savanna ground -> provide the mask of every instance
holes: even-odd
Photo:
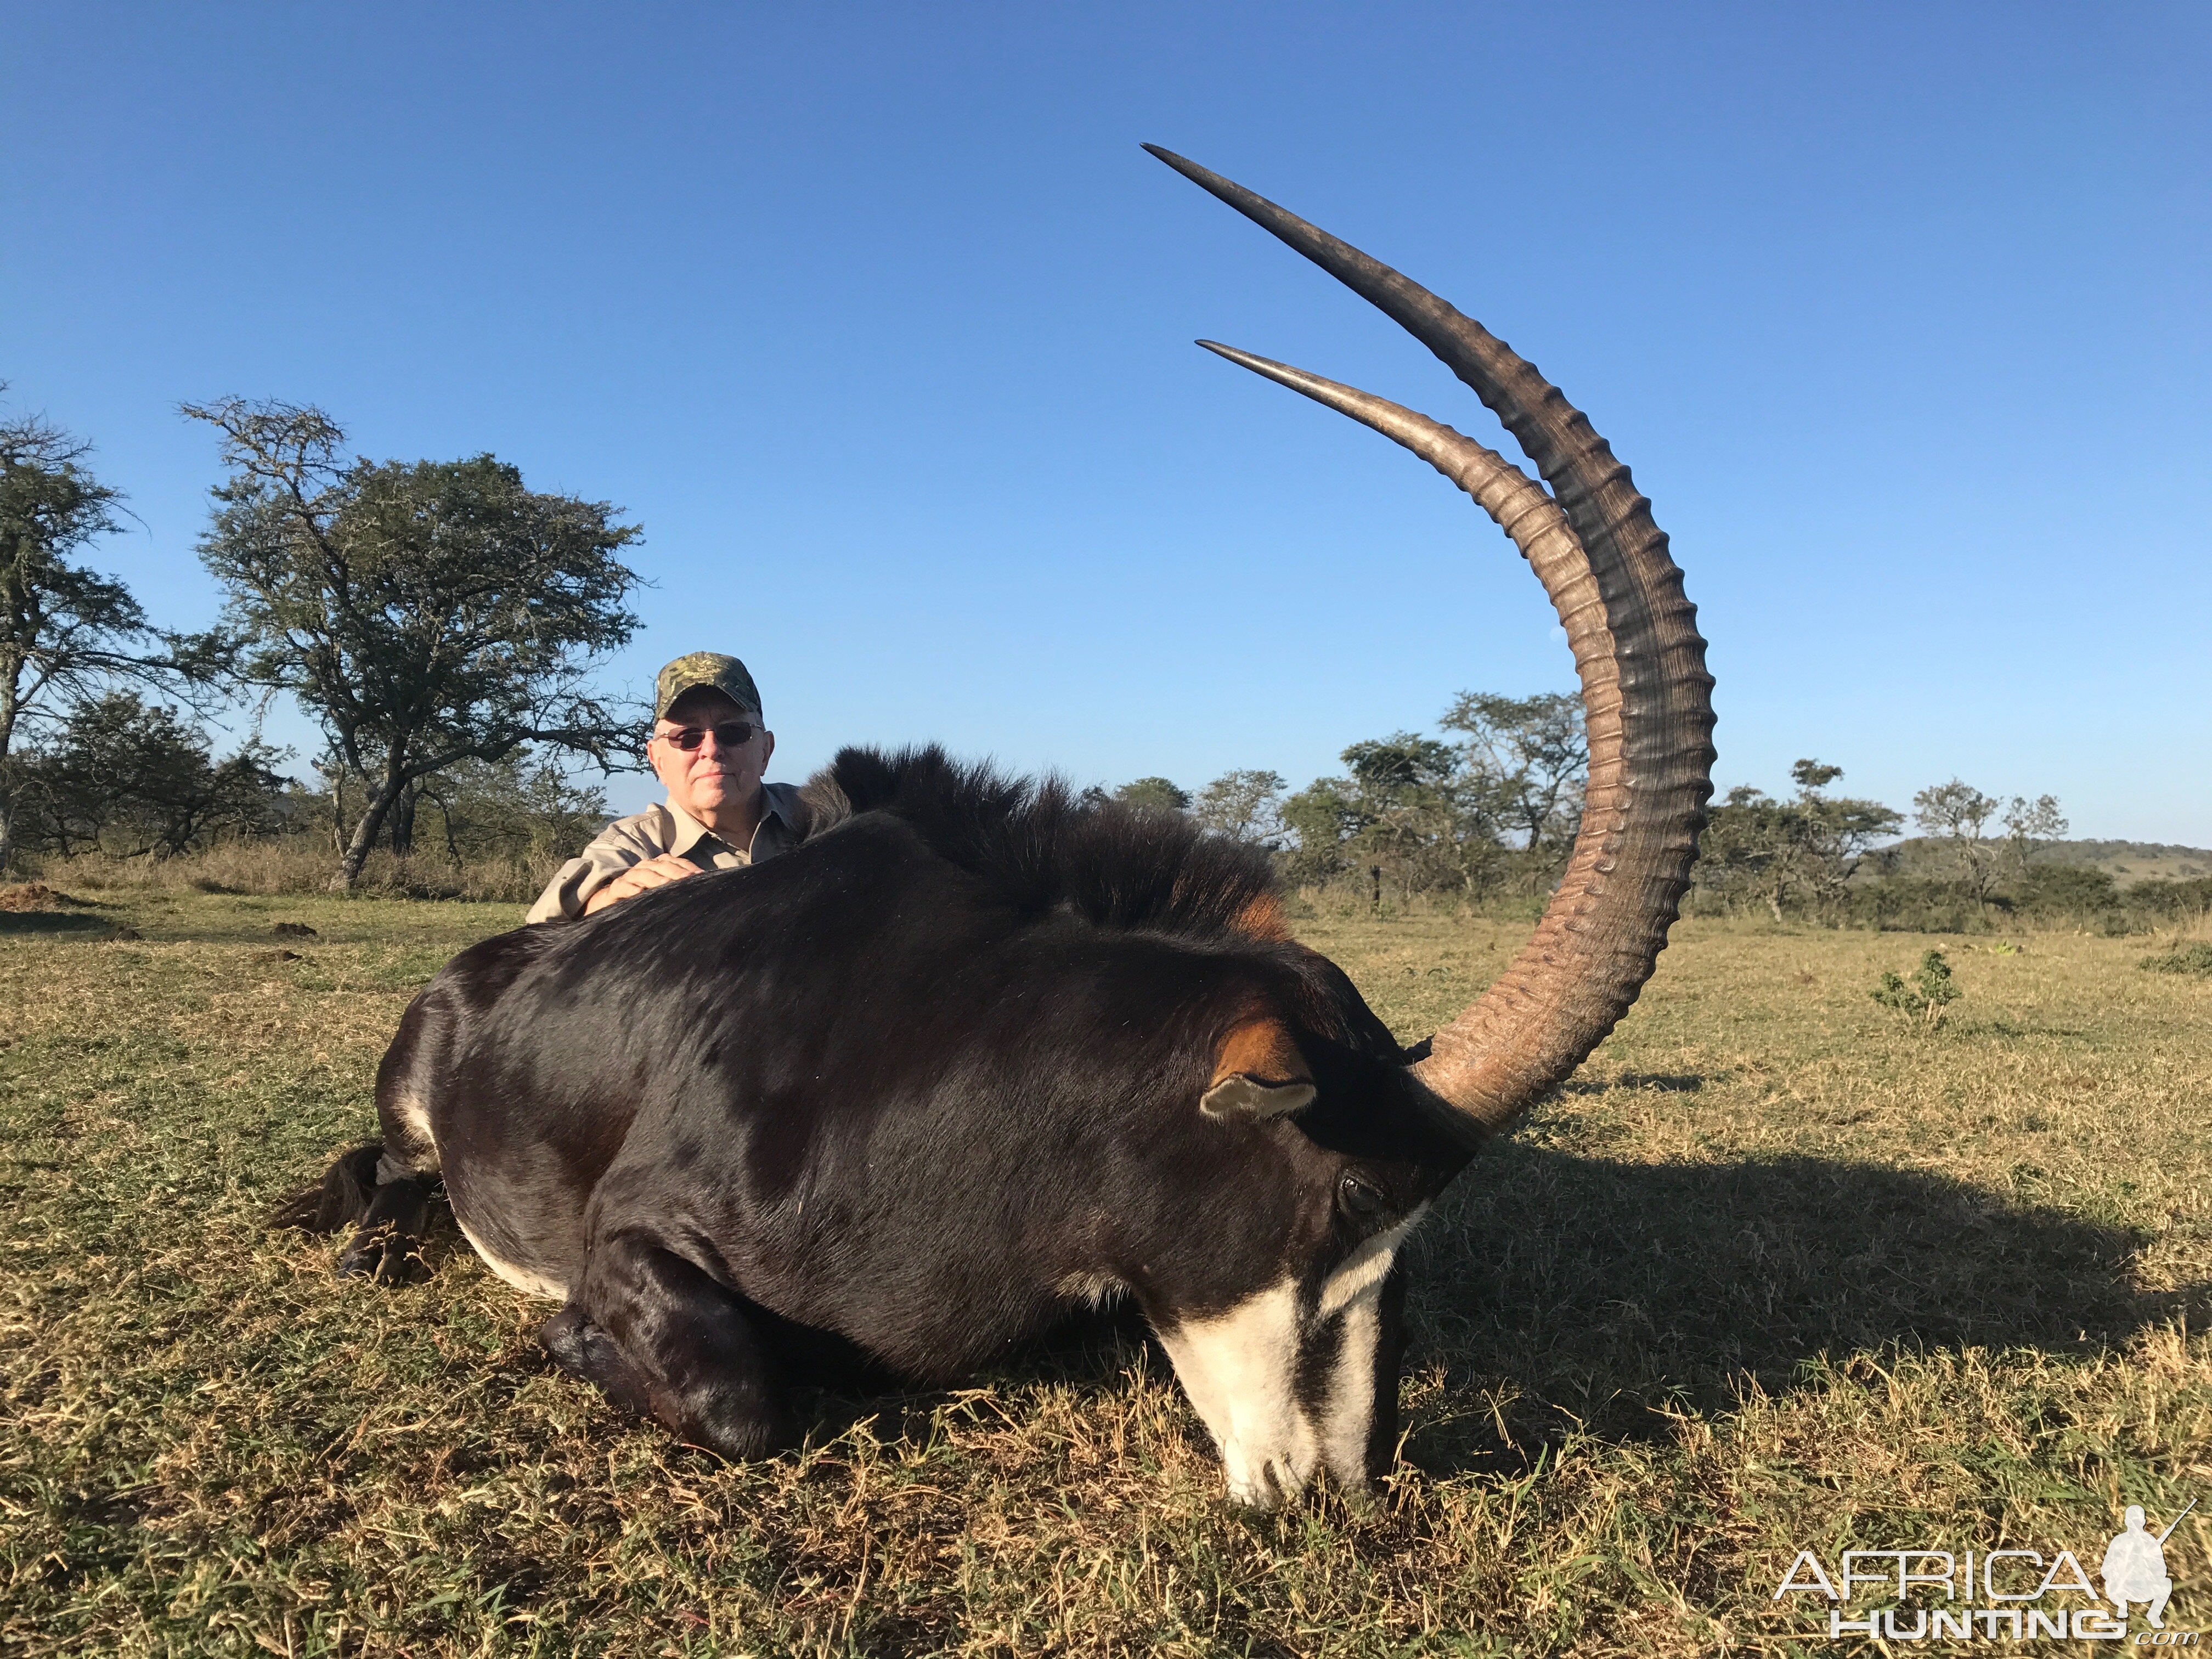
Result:
[[[262,1231],[267,1206],[371,1127],[372,1068],[406,1000],[456,947],[514,921],[504,906],[144,894],[0,920],[0,1647],[26,1654],[690,1655],[752,1653],[1674,1654],[1827,1652],[1824,1601],[1770,1595],[1797,1551],[1911,1546],[2074,1549],[2090,1569],[2130,1502],[2164,1522],[2212,1486],[2212,978],[2136,969],[2155,941],[2044,934],[1970,941],[1689,921],[1632,1017],[1517,1137],[1474,1165],[1420,1236],[1401,1466],[1371,1507],[1328,1498],[1274,1519],[1237,1513],[1160,1353],[1133,1336],[1063,1346],[956,1392],[817,1402],[810,1443],[774,1460],[732,1467],[621,1418],[540,1357],[532,1332],[547,1311],[495,1280],[447,1230],[428,1282],[385,1292],[332,1280],[329,1243]],[[1455,1012],[1507,959],[1524,926],[1477,919],[1313,917],[1301,926],[1409,1038]],[[1909,971],[1929,944],[1947,945],[1965,994],[1946,1030],[1919,1036],[1867,995],[1882,969]],[[2212,1624],[2211,1503],[2172,1534],[2171,1629]]]

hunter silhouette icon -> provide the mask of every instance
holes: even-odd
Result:
[[[2104,1555],[2101,1571],[2107,1599],[2116,1605],[2119,1619],[2126,1620],[2130,1602],[2145,1602],[2148,1621],[2153,1628],[2163,1628],[2162,1614],[2173,1588],[2164,1561],[2162,1544],[2194,1504],[2194,1499],[2164,1532],[2154,1537],[2146,1529],[2144,1510],[2139,1506],[2130,1505],[2124,1514],[2125,1529],[2111,1540]]]

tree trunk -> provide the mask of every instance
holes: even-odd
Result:
[[[405,787],[406,781],[388,775],[373,796],[344,848],[338,873],[332,878],[329,890],[341,893],[350,892],[357,884],[360,874],[393,805]]]
[[[17,709],[15,681],[10,677],[0,679],[0,874],[4,874],[11,862],[14,848],[13,830],[14,807],[12,791],[9,780],[9,765]]]
[[[401,790],[392,805],[389,817],[389,835],[392,849],[396,856],[404,860],[411,857],[416,817],[420,793],[415,783],[411,781]]]

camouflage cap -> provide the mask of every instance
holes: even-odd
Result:
[[[758,715],[761,712],[761,700],[753,679],[743,662],[732,656],[712,652],[696,652],[678,657],[662,668],[657,677],[654,719],[665,718],[671,707],[688,691],[706,686],[723,692],[743,711]]]

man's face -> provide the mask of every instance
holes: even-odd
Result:
[[[774,736],[762,726],[759,714],[741,710],[725,693],[702,687],[679,698],[656,723],[647,753],[657,775],[667,788],[672,802],[705,823],[726,809],[742,809],[756,800],[774,748]],[[720,731],[736,723],[750,727],[750,735],[742,743],[725,746]],[[698,733],[697,746],[686,751],[673,738]]]

